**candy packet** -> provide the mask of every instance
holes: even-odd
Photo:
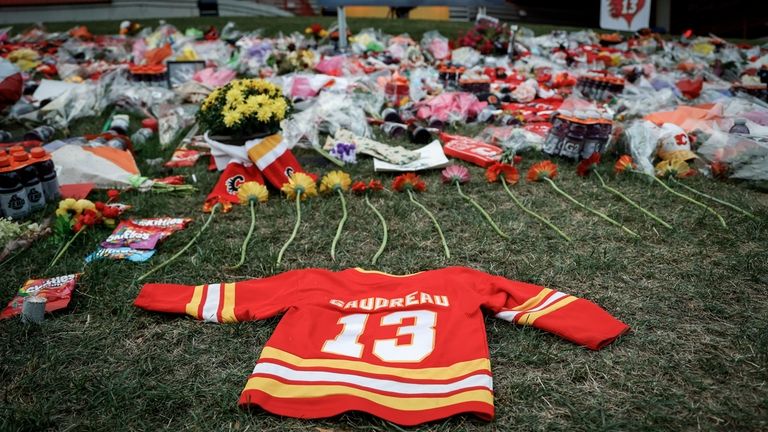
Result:
[[[0,319],[7,319],[21,314],[24,299],[29,296],[38,296],[47,298],[45,311],[50,312],[67,307],[70,301],[72,293],[76,285],[79,274],[72,274],[68,275],[44,279],[30,279],[19,289],[16,295],[9,303],[7,307],[0,312]]]
[[[127,221],[122,221],[108,238],[100,244],[105,248],[117,248],[128,247],[133,249],[150,250],[155,248],[158,242],[172,233],[171,231],[160,228],[137,226]]]
[[[144,262],[150,259],[155,254],[156,250],[140,250],[127,247],[120,247],[118,248],[100,248],[86,257],[86,263],[101,259],[126,260],[133,262]]]
[[[172,231],[173,232],[185,229],[188,224],[192,222],[192,219],[186,218],[158,217],[160,218],[152,218],[132,219],[128,221],[134,225],[142,227],[148,227],[159,228]]]

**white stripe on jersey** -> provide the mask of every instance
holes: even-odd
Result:
[[[408,394],[441,394],[474,387],[484,387],[492,391],[492,376],[485,374],[479,374],[470,376],[458,381],[442,384],[431,384],[409,383],[391,380],[373,378],[349,374],[320,371],[306,371],[296,370],[276,364],[263,362],[257,364],[253,372],[275,376],[294,381],[313,382],[328,382],[353,384],[371,389],[395,393]]]
[[[218,322],[217,313],[219,308],[220,298],[220,284],[210,284],[208,288],[202,315],[203,320],[210,322]]]
[[[259,159],[255,163],[258,168],[263,171],[271,164],[276,160],[288,149],[286,144],[282,141],[278,145]]]
[[[513,322],[516,317],[521,314],[536,312],[545,308],[561,298],[568,296],[568,294],[556,291],[552,296],[539,306],[535,308],[521,311],[503,311],[496,314],[495,317],[509,321]]]

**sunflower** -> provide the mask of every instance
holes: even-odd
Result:
[[[285,193],[288,199],[294,200],[299,193],[300,195],[300,199],[304,200],[309,197],[313,197],[317,195],[317,190],[315,182],[309,175],[303,173],[297,172],[290,177],[288,182],[283,184],[281,191]]]
[[[346,191],[349,189],[352,182],[349,174],[339,170],[328,172],[322,179],[320,186],[320,192],[323,193],[336,192],[337,190]]]
[[[264,185],[254,181],[250,181],[242,184],[238,189],[237,196],[241,204],[245,205],[251,202],[256,202],[265,203],[268,199],[268,190]]]

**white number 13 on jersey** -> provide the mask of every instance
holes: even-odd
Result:
[[[431,354],[434,348],[435,328],[437,314],[431,311],[421,310],[395,312],[385,315],[381,318],[380,325],[385,326],[398,325],[397,336],[411,336],[411,342],[407,344],[398,344],[397,338],[374,340],[372,353],[384,362],[419,362]],[[362,357],[365,346],[357,341],[365,330],[369,314],[353,314],[344,316],[338,320],[338,324],[343,325],[342,331],[333,339],[327,340],[320,351],[356,358]],[[401,325],[404,319],[413,318],[413,325]]]

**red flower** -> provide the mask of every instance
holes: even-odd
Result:
[[[635,169],[637,165],[633,161],[631,156],[627,155],[622,155],[618,160],[614,166],[614,171],[617,175],[626,172],[624,171]]]
[[[401,192],[405,190],[413,190],[418,192],[422,192],[426,190],[426,184],[419,176],[414,173],[408,173],[396,176],[391,186],[395,191]]]
[[[577,165],[576,172],[578,176],[584,177],[588,176],[592,169],[593,169],[599,164],[600,160],[600,155],[597,151],[588,158],[583,160]]]
[[[716,179],[727,179],[730,172],[730,168],[728,164],[724,162],[720,161],[713,161],[710,165],[712,176]]]
[[[497,162],[487,168],[485,175],[488,183],[493,183],[499,181],[500,176],[503,176],[507,184],[516,184],[519,180],[519,172],[514,166],[507,164]]]
[[[557,175],[557,166],[549,160],[545,160],[537,163],[532,166],[529,170],[526,177],[528,181],[533,182],[537,182],[545,178],[554,179]]]
[[[310,28],[311,32],[317,34],[323,29],[322,25],[318,23],[315,23],[310,26]]]
[[[106,204],[100,201],[98,201],[94,203],[96,210],[100,212],[103,212],[106,206]]]
[[[366,192],[368,186],[365,182],[360,181],[354,182],[351,187],[351,190],[355,193],[361,194]]]
[[[75,232],[78,232],[84,228],[84,224],[78,221],[72,226],[72,230]]]
[[[81,226],[94,226],[100,223],[102,219],[100,214],[96,210],[88,209],[84,211],[84,212],[77,216],[76,225],[81,223]]]
[[[109,202],[111,202],[119,199],[120,195],[119,191],[115,189],[111,189],[107,191],[108,201]]]
[[[120,209],[117,207],[111,206],[107,206],[102,210],[102,214],[104,218],[113,219],[118,218],[120,215]]]
[[[369,183],[367,188],[371,191],[380,191],[384,189],[384,187],[381,181],[374,179],[372,179]]]

